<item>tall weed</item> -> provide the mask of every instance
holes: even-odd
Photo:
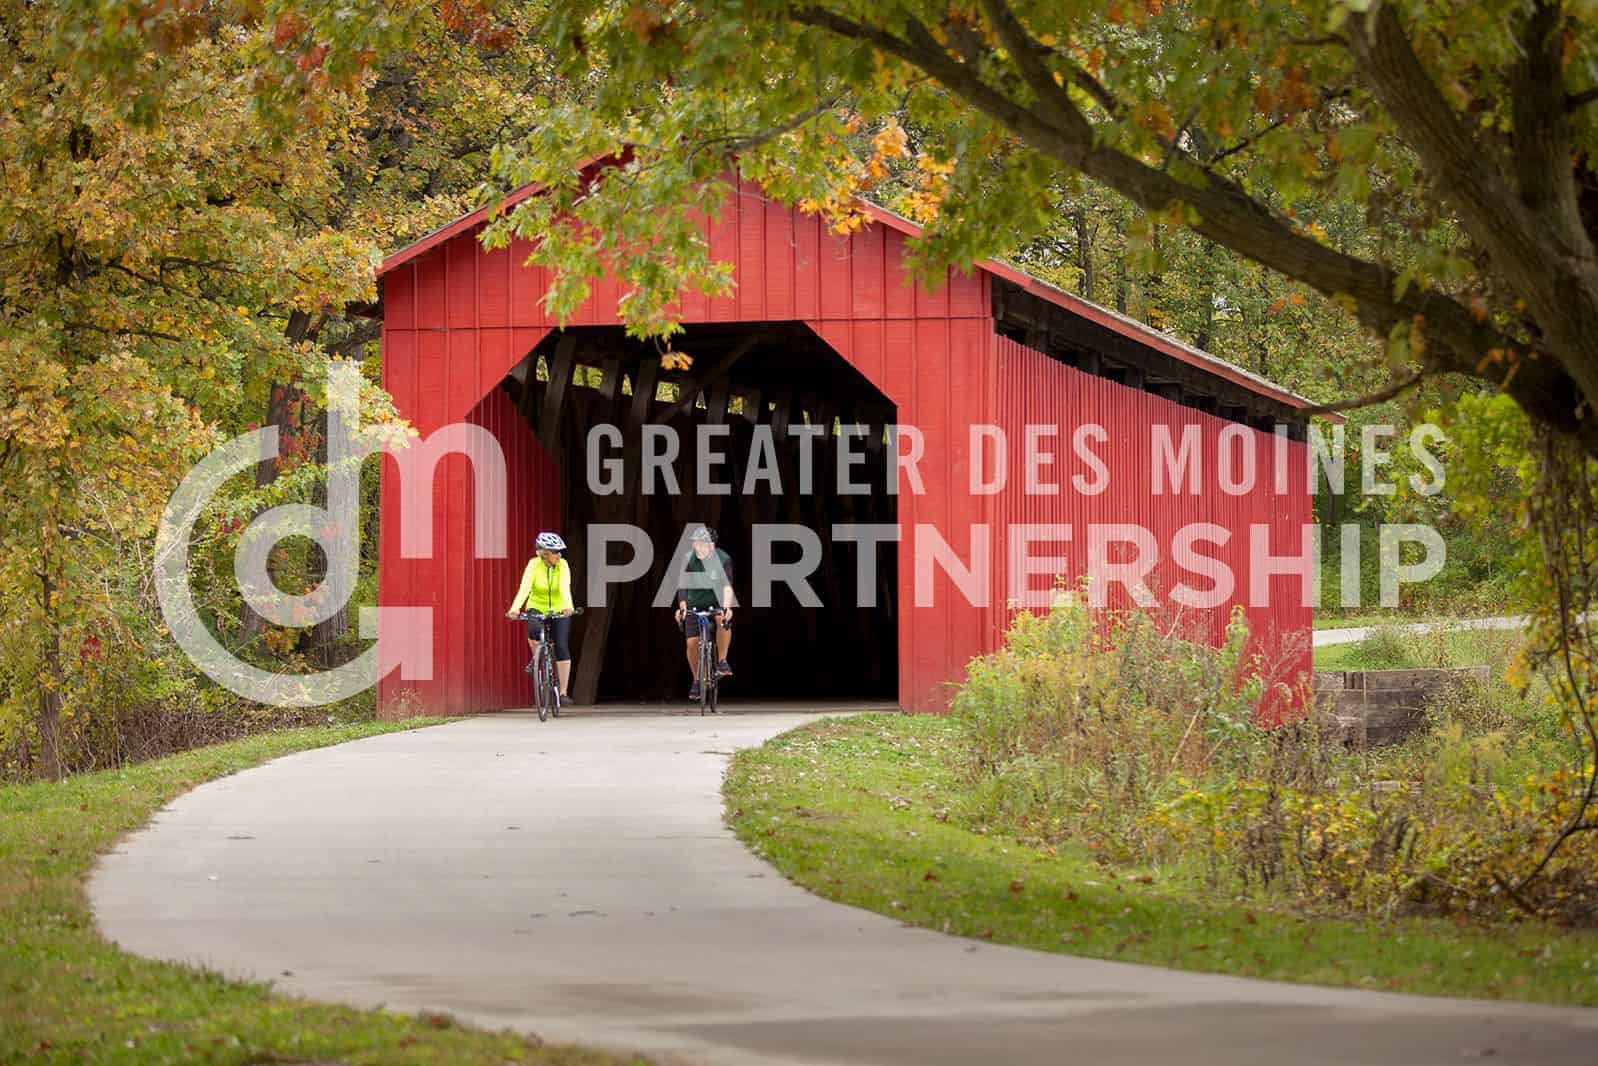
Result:
[[[1487,921],[1531,913],[1575,923],[1598,922],[1598,831],[1573,837],[1538,879],[1513,889],[1574,811],[1582,782],[1562,756],[1570,741],[1548,686],[1512,687],[1505,679],[1516,643],[1497,634],[1479,635],[1495,666],[1490,681],[1462,680],[1433,701],[1425,728],[1400,747],[1370,751],[1347,750],[1311,715],[1268,729],[1259,715],[1274,665],[1252,652],[1247,627],[1235,617],[1219,649],[1189,639],[1181,626],[1144,613],[1096,618],[1078,603],[1065,602],[1043,615],[1018,615],[1002,650],[974,662],[952,708],[964,728],[966,791],[956,809],[967,824],[999,829],[1045,845],[1074,839],[1117,863],[1198,862],[1216,889],[1333,911],[1379,916],[1418,912],[1460,914]],[[1372,649],[1417,666],[1427,658],[1430,637],[1391,633]]]

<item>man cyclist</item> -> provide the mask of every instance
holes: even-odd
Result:
[[[574,606],[571,593],[571,576],[569,564],[562,555],[568,546],[557,532],[547,531],[538,534],[535,541],[536,554],[526,566],[516,597],[507,614],[514,619],[524,609],[531,613],[559,615],[550,623],[561,699],[567,700],[571,660],[569,642]],[[538,643],[542,635],[542,625],[535,619],[528,619],[528,643],[535,656],[528,662],[527,673],[533,673]]]
[[[721,609],[721,616],[710,620],[717,647],[716,677],[729,677],[733,674],[727,660],[733,615],[732,560],[725,551],[715,546],[715,533],[701,525],[691,533],[692,547],[679,571],[683,584],[675,594],[675,617],[686,638],[686,656],[693,678],[688,699],[694,701],[700,698],[699,656],[701,639],[699,619],[689,614],[691,610]]]

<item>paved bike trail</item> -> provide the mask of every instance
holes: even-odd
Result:
[[[944,936],[813,897],[749,854],[722,825],[719,783],[728,753],[806,721],[805,714],[744,714],[707,719],[650,715],[573,716],[542,725],[529,716],[485,717],[298,754],[194,789],[103,860],[89,887],[96,917],[105,935],[140,955],[205,964],[228,974],[270,980],[282,991],[365,1006],[446,1011],[485,1026],[524,1029],[548,1038],[647,1052],[663,1062],[897,1064],[1335,1064],[1594,1063],[1598,1013],[1294,986],[1037,953]]]
[[[1527,628],[1530,620],[1524,616],[1449,619],[1412,623],[1399,623],[1319,630],[1313,632],[1312,643],[1315,648],[1363,641],[1385,626],[1408,634],[1446,633],[1475,630],[1510,630]]]

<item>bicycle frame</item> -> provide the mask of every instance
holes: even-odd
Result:
[[[554,621],[561,616],[556,614],[524,611],[519,614],[523,620],[536,621],[539,625],[539,637],[534,655],[534,668],[533,672],[536,704],[541,722],[546,720],[552,714],[559,718],[561,703],[558,676],[554,655],[552,626]]]
[[[711,713],[717,713],[719,698],[719,678],[716,667],[718,662],[716,638],[717,627],[712,622],[724,613],[718,608],[706,609],[693,609],[689,612],[698,619],[700,646],[698,658],[699,664],[698,677],[700,684],[700,712],[703,716],[708,709]]]

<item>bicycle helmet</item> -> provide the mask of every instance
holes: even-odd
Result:
[[[562,551],[566,550],[567,545],[559,534],[551,531],[546,531],[538,534],[535,543],[536,547],[541,550]]]
[[[692,533],[690,539],[695,542],[709,542],[713,544],[717,541],[714,531],[705,526],[699,526]]]

